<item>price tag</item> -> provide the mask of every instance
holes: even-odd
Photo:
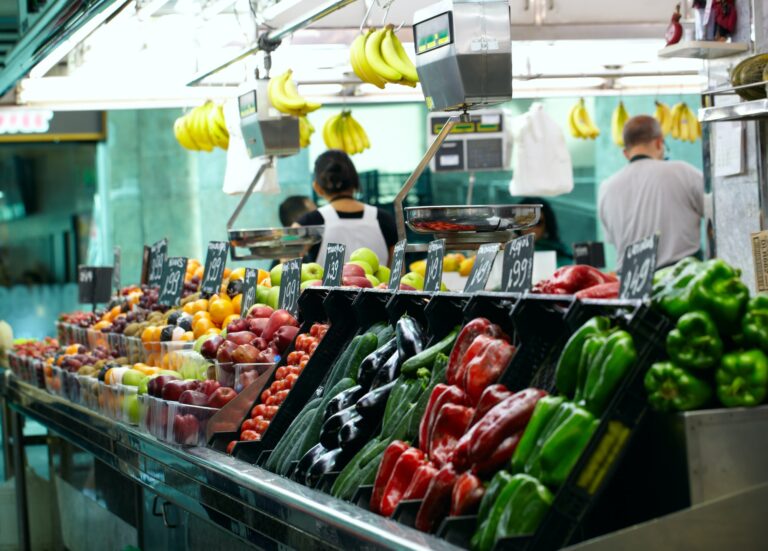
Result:
[[[620,281],[620,298],[648,300],[651,295],[653,275],[655,271],[658,242],[658,236],[654,235],[629,245],[624,251]]]
[[[468,293],[472,293],[484,290],[490,276],[499,247],[498,243],[485,244],[480,246],[468,279],[465,285],[464,292]]]
[[[297,258],[284,263],[281,280],[279,302],[280,308],[289,311],[295,318],[298,314],[298,300],[300,292],[301,272],[301,259]]]
[[[142,263],[140,279],[140,285],[147,285],[151,252],[150,246],[145,245],[143,248],[142,257]]]
[[[151,246],[150,250],[149,271],[148,269],[147,283],[151,286],[160,286],[163,273],[163,269],[167,256],[167,239],[164,238]]]
[[[257,287],[258,270],[253,268],[246,268],[242,292],[243,293],[241,305],[241,310],[240,314],[241,318],[245,318],[251,307],[255,304]]]
[[[395,290],[399,289],[404,267],[407,242],[406,240],[401,240],[395,245],[393,253],[393,258],[388,286],[389,290]]]
[[[121,283],[121,249],[119,246],[115,246],[113,252],[113,270],[112,279],[113,277],[112,285],[119,294]]]
[[[95,283],[95,274],[93,268],[88,266],[78,266],[78,299],[80,303],[85,304],[93,303],[93,299]]]
[[[442,278],[443,266],[443,260],[445,253],[445,239],[438,239],[429,243],[428,248],[426,267],[426,274],[424,288],[424,292],[436,292],[440,290]]]
[[[337,287],[341,285],[343,268],[345,257],[345,245],[337,243],[328,243],[326,250],[324,270],[323,285],[330,287]]]
[[[78,294],[79,302],[86,304],[95,304],[108,302],[111,298],[112,292],[113,268],[107,267],[79,266],[78,271]]]
[[[229,243],[225,241],[210,241],[208,245],[205,265],[203,279],[201,286],[201,292],[209,294],[215,294],[219,291],[229,249]]]
[[[184,286],[184,277],[186,272],[187,258],[183,257],[169,257],[163,265],[158,303],[165,306],[174,306],[178,305]]]
[[[513,240],[505,244],[502,274],[502,288],[504,292],[513,293],[522,293],[530,290],[532,285],[534,250],[534,236],[529,234]]]

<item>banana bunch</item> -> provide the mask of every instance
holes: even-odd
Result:
[[[655,107],[654,118],[659,122],[664,136],[669,135],[672,130],[672,111],[669,106],[656,100]]]
[[[670,118],[671,134],[674,139],[693,143],[701,137],[701,126],[695,113],[683,102],[675,105],[671,110]]]
[[[394,32],[394,26],[390,24],[378,30],[370,29],[361,34],[353,41],[350,51],[350,61],[355,74],[364,82],[372,84],[383,90],[386,83],[401,84],[414,88],[419,79],[415,66],[408,56],[402,44]]]
[[[306,116],[299,116],[299,128],[300,148],[307,148],[310,144],[311,135],[315,132],[315,128],[309,121]]]
[[[358,154],[371,147],[367,134],[360,124],[352,117],[350,111],[342,111],[341,113],[334,116],[327,120],[323,128],[323,136],[326,146],[330,149],[335,149],[344,151],[350,155]]]
[[[626,123],[630,117],[622,101],[619,104],[612,114],[611,129],[612,139],[617,146],[624,147],[623,130]]]
[[[208,100],[204,105],[196,107],[188,113],[176,119],[174,123],[174,135],[181,146],[189,150],[210,152],[216,147],[226,150],[229,144],[229,133],[226,126],[222,105]]]
[[[268,85],[268,97],[273,107],[282,113],[293,116],[302,117],[320,108],[321,104],[307,101],[306,99],[299,95],[295,82],[291,80],[292,70],[288,70],[284,74],[271,78]]]
[[[596,127],[586,109],[584,99],[580,99],[573,107],[569,114],[569,128],[572,136],[579,139],[594,139],[600,134],[600,130]]]

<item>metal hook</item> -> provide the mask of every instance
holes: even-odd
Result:
[[[371,2],[361,23],[359,30],[360,34],[363,34],[363,30],[366,23],[367,22],[372,10],[373,6],[377,4],[377,0],[371,0]]]
[[[390,12],[391,7],[394,2],[394,0],[389,0],[388,2],[387,0],[385,7],[381,8],[386,10],[382,19],[382,26],[386,25],[386,21]]]

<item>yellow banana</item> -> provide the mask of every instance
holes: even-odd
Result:
[[[385,29],[378,29],[371,34],[366,41],[365,46],[365,56],[372,69],[382,78],[387,81],[393,83],[397,83],[403,79],[403,74],[392,67],[383,59],[381,49],[382,44],[385,34]]]
[[[347,120],[347,128],[355,147],[355,153],[362,153],[366,148],[362,133],[362,129],[355,119],[350,115]]]
[[[214,144],[216,146],[226,150],[228,148],[229,138],[229,134],[223,121],[223,119],[220,119],[221,109],[221,105],[215,105],[208,110],[206,119],[208,132],[211,137]]]
[[[323,130],[323,136],[326,146],[330,149],[343,149],[343,144],[338,133],[338,124],[342,114],[337,114],[326,121]]]
[[[208,152],[212,151],[214,146],[207,129],[207,116],[208,102],[205,105],[194,108],[189,116],[192,120],[192,135],[195,142],[199,145],[201,149]]]
[[[656,108],[654,116],[661,126],[662,132],[666,137],[672,130],[672,115],[670,107],[663,102],[655,101]]]
[[[373,71],[365,56],[365,47],[366,41],[374,30],[368,29],[364,34],[360,34],[353,42],[350,49],[350,59],[353,69],[358,77],[364,82],[372,84],[382,89],[385,87],[386,82]]]
[[[291,80],[292,70],[289,69],[280,79],[276,91],[279,95],[280,100],[289,110],[300,111],[306,107],[306,100],[299,95],[295,83]]]
[[[341,118],[338,124],[338,132],[343,145],[342,149],[348,154],[351,155],[355,153],[354,143],[348,131],[348,114],[344,114]]]
[[[413,83],[418,82],[418,74],[415,67],[407,55],[400,41],[394,33],[392,25],[387,25],[384,32],[384,36],[381,43],[381,52],[383,60],[392,68],[402,74],[403,80]]]
[[[574,104],[569,113],[568,118],[568,127],[571,134],[574,138],[583,138],[578,128],[575,123],[575,113],[578,108],[578,104]]]
[[[585,104],[583,99],[580,100],[572,111],[573,124],[577,132],[579,137],[586,139],[595,139],[599,134],[599,129],[596,128],[589,115],[586,109]]]
[[[271,78],[268,84],[268,97],[273,107],[280,112],[285,113],[290,112],[291,108],[282,101],[281,93],[283,84],[282,80],[286,77],[286,73],[282,75]]]
[[[620,147],[624,147],[623,129],[629,116],[623,103],[621,100],[619,104],[612,114],[612,121],[611,125],[612,137],[614,143]]]
[[[185,125],[184,117],[178,117],[174,123],[174,135],[181,146],[189,150],[198,150],[199,148],[190,135]]]
[[[354,127],[357,134],[361,140],[363,150],[370,148],[370,142],[366,132],[356,119],[355,119],[350,116],[350,124]]]

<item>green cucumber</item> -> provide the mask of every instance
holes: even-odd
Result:
[[[384,453],[389,444],[382,449],[380,449],[379,453],[375,456],[362,467],[356,475],[350,478],[344,488],[339,491],[338,498],[349,501],[353,498],[356,491],[360,486],[367,485],[373,485]]]
[[[299,414],[289,427],[272,451],[264,467],[268,470],[272,471],[281,464],[280,458],[291,445],[291,438],[297,431],[302,430],[302,426],[308,417],[312,408],[317,406],[316,402],[312,407],[311,404],[316,400],[312,400]]]
[[[288,466],[298,451],[295,445],[296,440],[304,431],[311,421],[317,408],[315,407],[304,410],[292,425],[291,429],[295,424],[297,429],[286,432],[281,440],[279,447],[274,450],[267,465],[267,469],[284,475],[287,471]]]
[[[358,371],[362,361],[378,347],[379,340],[373,333],[367,333],[362,336],[359,345],[351,356],[347,364],[343,377],[352,379],[356,381]]]
[[[381,438],[391,438],[395,437],[402,438],[406,436],[409,423],[409,417],[415,409],[420,397],[424,392],[426,388],[426,384],[422,381],[418,380],[412,380],[402,397],[402,401],[399,406],[395,409],[390,417],[384,420],[381,432]]]
[[[409,435],[413,435],[414,439],[418,434],[421,421],[429,402],[432,393],[436,385],[445,380],[445,374],[448,362],[448,357],[444,354],[438,354],[433,365],[429,384],[421,395],[408,421],[408,426],[406,432]]]
[[[319,442],[320,434],[324,420],[325,412],[327,405],[335,396],[353,386],[355,386],[355,380],[348,378],[344,378],[335,385],[324,393],[323,397],[319,405],[305,431],[304,435],[301,435],[301,444],[297,447],[302,455],[312,447]]]
[[[461,328],[457,326],[445,337],[438,342],[407,360],[402,364],[401,373],[408,375],[415,373],[421,368],[431,368],[438,354],[449,354]]]
[[[360,335],[353,338],[345,349],[338,358],[331,369],[324,383],[324,387],[327,389],[332,387],[342,378],[342,374],[346,373],[349,360],[357,349],[364,336],[365,335]]]
[[[374,438],[359,452],[341,472],[332,487],[331,494],[336,497],[340,497],[343,495],[351,497],[356,489],[361,485],[359,481],[366,473],[366,468],[370,468],[371,463],[375,463],[375,469],[378,469],[378,462],[374,461],[381,455],[391,442],[388,440],[381,440]]]

